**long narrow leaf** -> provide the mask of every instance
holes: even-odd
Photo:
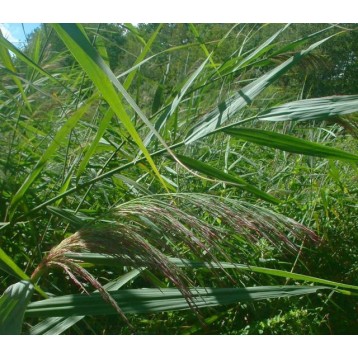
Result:
[[[189,29],[190,29],[194,36],[197,40],[199,42],[200,46],[204,53],[207,58],[210,59],[210,63],[213,68],[216,69],[217,65],[214,62],[209,51],[206,46],[204,41],[202,40],[198,31],[193,23],[190,23],[189,25]]]
[[[183,86],[170,105],[155,123],[155,129],[158,131],[163,127],[176,110],[181,102],[181,101],[185,94],[192,84],[202,71],[206,65],[209,59],[209,56],[190,77]],[[154,133],[152,131],[143,142],[148,145]]]
[[[290,58],[283,63],[254,81],[240,90],[238,94],[235,95],[228,100],[222,103],[215,109],[204,117],[199,124],[194,127],[186,138],[184,143],[189,144],[209,134],[219,127],[238,112],[242,108],[253,101],[255,97],[261,93],[266,88],[279,78],[301,59],[331,37],[328,37],[311,45],[308,49],[303,50]]]
[[[326,286],[258,286],[260,287],[238,288],[197,288],[191,291],[193,301],[198,308],[225,305],[241,302],[252,302],[258,300],[271,299],[316,293],[319,290],[332,289]],[[136,314],[140,313],[159,312],[191,309],[187,301],[179,290],[175,289],[151,289],[135,289],[123,290],[111,294],[125,314],[133,313]],[[105,302],[99,294],[95,293],[91,295],[68,295],[30,303],[26,311],[26,315],[30,317],[49,317],[56,316],[67,317],[73,315],[100,315],[117,314],[112,306]]]
[[[58,335],[62,333],[84,318],[86,316],[82,315],[83,316],[59,317],[51,317],[46,319],[30,329],[30,334],[35,335]],[[109,291],[116,291],[128,282],[133,279],[137,277],[142,271],[138,269],[134,269],[115,280],[110,282],[103,287]]]
[[[41,157],[31,172],[28,176],[24,181],[21,186],[13,197],[11,201],[10,206],[11,213],[13,213],[17,205],[22,198],[25,194],[31,185],[39,175],[50,158],[57,150],[67,139],[69,132],[75,127],[78,122],[86,112],[92,103],[95,97],[92,97],[71,116],[62,127],[56,134],[54,139],[46,150]]]
[[[0,269],[20,279],[27,280],[29,280],[29,278],[25,272],[20,268],[17,265],[0,247]]]
[[[57,83],[68,91],[70,91],[69,89],[58,80],[45,70],[41,67],[38,65],[14,45],[9,41],[2,36],[0,36],[0,46],[3,46],[15,54],[18,58],[38,72],[42,74],[46,77]]]
[[[207,164],[192,158],[185,156],[181,155],[177,155],[178,159],[185,165],[191,169],[195,170],[208,176],[214,178],[221,180],[227,183],[232,183],[240,186],[243,190],[247,191],[264,200],[274,203],[279,203],[279,200],[276,198],[255,187],[236,175],[235,176],[224,172]]]
[[[337,288],[353,290],[358,291],[358,286],[341,283],[312,276],[295,273],[282,270],[268,268],[243,264],[224,262],[202,262],[189,260],[180,258],[168,257],[169,261],[179,267],[194,268],[223,269],[236,269],[260,273],[284,278],[321,284],[330,286]],[[73,253],[65,255],[68,257],[97,265],[118,266],[123,266],[123,263],[118,258],[108,254],[90,253]]]
[[[289,152],[308,155],[340,160],[347,161],[358,161],[358,156],[338,149],[332,148],[291,136],[263,130],[247,128],[229,128],[224,130],[224,132],[230,134],[231,136],[261,145],[278,149]]]
[[[358,112],[358,95],[347,95],[345,96],[334,96],[301,100],[287,103],[281,106],[275,107],[268,110],[258,116],[258,119],[265,121],[304,121],[323,120],[335,116]]]
[[[159,24],[157,28],[152,35],[146,44],[138,57],[135,62],[133,66],[133,71],[131,71],[124,82],[123,87],[128,90],[128,89],[132,82],[134,78],[137,71],[137,69],[135,66],[142,62],[147,54],[150,50],[152,46],[152,45],[163,26],[162,24]]]
[[[8,70],[15,73],[17,72],[7,48],[3,46],[0,46],[0,59]],[[31,107],[26,95],[23,87],[21,82],[17,76],[11,76],[13,80],[17,86],[25,103],[27,107],[31,110]],[[0,38],[4,38],[3,37],[1,30],[0,31]]]
[[[113,115],[114,115],[114,111],[110,108],[106,113],[100,123],[98,130],[94,139],[93,139],[89,148],[86,152],[85,156],[80,165],[77,171],[77,179],[84,170],[98,145],[99,142],[107,128]],[[157,29],[153,34],[136,60],[123,85],[124,89],[128,90],[134,78],[138,68],[137,65],[140,65],[151,48],[151,46],[161,29],[163,25],[159,25]],[[147,144],[146,140],[144,140],[145,147]]]
[[[287,24],[284,26],[273,35],[261,45],[259,46],[252,52],[241,61],[239,63],[232,71],[237,71],[237,70],[251,62],[260,56],[261,56],[271,49],[273,41],[283,32],[291,25]]]
[[[113,109],[109,109],[104,116],[101,121],[94,139],[92,140],[90,145],[86,151],[85,155],[78,168],[77,171],[76,176],[78,180],[81,174],[82,174],[93,155],[97,147],[99,142],[106,130],[114,114],[112,110]]]
[[[132,138],[144,155],[164,188],[168,188],[167,187],[158,170],[151,156],[146,148],[126,111],[120,98],[112,85],[111,81],[117,84],[117,88],[122,90],[121,94],[129,96],[123,87],[119,83],[114,75],[77,25],[73,24],[55,24],[53,26],[59,36],[69,49],[90,78],[123,124]]]

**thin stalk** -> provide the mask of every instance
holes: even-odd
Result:
[[[92,185],[101,180],[109,177],[115,174],[133,166],[146,160],[144,156],[123,165],[119,167],[115,168],[88,181],[80,184],[78,184],[74,187],[48,200],[43,203],[32,209],[28,212],[18,217],[19,220],[42,209],[43,208],[64,197],[68,196],[68,195],[86,187]],[[254,116],[244,120],[227,125],[216,129],[206,135],[207,136],[217,133],[227,128],[250,121],[256,118],[256,116]],[[171,150],[185,145],[185,140],[167,147]],[[150,154],[154,157],[167,152],[167,148],[164,148]],[[199,138],[201,139],[205,137]]]

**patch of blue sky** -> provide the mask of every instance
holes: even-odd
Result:
[[[6,38],[11,42],[18,47],[22,47],[26,42],[28,37],[36,28],[40,26],[40,24],[38,23],[0,23],[0,28],[3,35]]]

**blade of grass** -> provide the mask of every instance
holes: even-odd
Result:
[[[32,296],[34,286],[33,286],[31,282],[23,280],[19,282],[8,287],[0,298],[0,335],[17,335],[21,334],[22,325],[25,311],[28,304]]]
[[[264,200],[274,203],[279,203],[278,199],[262,191],[244,180],[236,175],[235,176],[213,167],[205,163],[189,157],[181,155],[176,155],[182,163],[191,169],[195,170],[201,173],[220,180],[228,184],[233,184],[239,185],[240,188],[247,191]]]
[[[17,265],[0,247],[0,269],[1,269],[11,275],[13,275],[18,278],[24,280],[28,280],[30,279],[28,275],[19,267]]]
[[[72,225],[73,228],[78,230],[79,229],[83,227],[90,221],[95,220],[92,218],[88,217],[84,217],[78,214],[77,214],[73,211],[66,209],[62,209],[57,207],[51,206],[47,206],[47,210],[53,214],[54,215],[61,218],[61,220],[65,220],[67,222]]]
[[[190,132],[186,138],[184,143],[189,144],[199,139],[208,135],[223,124],[245,106],[252,103],[253,99],[290,69],[294,65],[301,59],[324,42],[328,40],[331,37],[328,37],[315,43],[308,48],[296,54],[283,63],[267,73],[260,77],[243,88],[235,95],[228,100],[223,102],[215,109],[206,115],[204,117]]]
[[[128,100],[128,94],[102,59],[90,43],[87,38],[78,26],[74,24],[54,24],[53,26],[59,36],[74,56],[98,89],[112,109],[121,121],[136,144],[143,153],[162,185],[167,191],[167,187],[158,170],[150,154],[143,143],[139,135],[125,109],[120,98],[113,87],[111,81],[120,89],[122,95]],[[132,102],[130,102],[131,106],[136,110]]]
[[[35,166],[31,172],[24,181],[21,186],[15,194],[12,199],[9,208],[9,213],[11,218],[15,211],[18,204],[25,194],[31,185],[36,179],[40,174],[46,164],[51,157],[56,152],[60,145],[64,143],[67,139],[67,137],[72,129],[75,127],[78,122],[87,111],[94,100],[98,96],[92,96],[89,100],[76,111],[66,122],[56,134],[54,139],[46,150],[42,155],[40,159]]]
[[[253,302],[257,300],[261,300],[310,294],[315,293],[320,290],[331,290],[331,288],[324,286],[257,286],[259,287],[237,288],[197,288],[191,292],[195,305],[199,308],[231,304],[241,302]],[[164,289],[155,289],[148,288],[142,289],[119,290],[121,291],[111,294],[125,314],[137,314],[141,313],[170,311],[191,309],[187,301],[179,290],[170,288]],[[89,296],[85,295],[68,295],[30,303],[26,311],[26,316],[31,317],[49,317],[56,316],[67,317],[73,315],[105,315],[117,314],[113,307],[106,303],[99,294],[95,293]]]
[[[16,73],[17,72],[7,48],[3,46],[0,46],[0,59],[8,70],[14,73]],[[11,76],[11,77],[17,86],[22,97],[24,102],[29,110],[31,111],[31,106],[28,100],[22,85],[21,81],[15,76]],[[1,30],[0,31],[0,39],[4,37],[3,36]]]
[[[78,180],[85,169],[86,168],[96,149],[100,140],[108,127],[112,118],[113,118],[114,113],[112,109],[109,109],[105,114],[101,121],[100,120],[99,126],[94,139],[91,142],[91,144],[87,150],[83,159],[78,167],[76,174],[76,176],[77,180]]]
[[[276,38],[290,26],[290,24],[286,24],[284,27],[279,30],[261,45],[259,46],[252,52],[247,56],[240,61],[233,69],[229,68],[231,72],[234,72],[247,65],[270,50],[271,49],[273,45],[272,44]],[[225,66],[219,71],[227,70]]]
[[[73,92],[68,88],[61,82],[45,70],[38,65],[27,56],[15,46],[10,42],[6,39],[4,37],[0,36],[0,46],[4,47],[13,53],[21,60],[29,66],[31,67],[48,78],[57,83],[67,91]]]
[[[106,130],[115,112],[110,108],[106,113],[100,123],[99,128],[89,148],[86,152],[86,154],[79,167],[76,176],[77,180],[81,174],[84,170],[97,147],[99,142]],[[155,32],[153,34],[136,60],[125,81],[123,86],[127,91],[130,86],[140,65],[151,48],[152,44],[157,36],[163,25],[159,25]],[[144,141],[144,145],[147,145],[146,141]]]
[[[358,112],[358,95],[347,95],[343,96],[334,96],[301,100],[287,103],[283,105],[272,108],[260,114],[257,118],[263,121],[304,121],[323,120],[335,116]]]
[[[46,319],[30,329],[30,335],[58,335],[62,333],[72,326],[77,323],[85,317],[83,314],[82,316],[60,317],[51,317]],[[123,275],[117,279],[103,286],[107,291],[116,291],[124,285],[131,280],[136,278],[142,271],[138,269],[134,269],[129,272]]]
[[[284,278],[321,284],[338,288],[358,291],[358,286],[341,283],[312,276],[281,270],[255,266],[250,265],[226,262],[202,262],[172,257],[168,257],[169,261],[179,267],[188,268],[226,269],[236,269],[260,273]],[[91,263],[95,265],[117,266],[121,267],[123,264],[118,258],[108,254],[90,253],[70,253],[66,255],[67,257],[80,260],[86,263]]]
[[[0,247],[0,269],[9,274],[25,281],[29,281],[30,277],[14,262]],[[46,293],[37,285],[35,285],[35,289],[42,297],[46,298],[48,297]]]
[[[248,128],[229,128],[224,130],[224,132],[236,138],[261,145],[278,149],[289,152],[308,155],[340,160],[345,161],[351,161],[355,162],[358,161],[358,156],[338,149],[332,148],[316,143],[315,143],[291,136],[277,133],[270,131]]]
[[[144,46],[146,46],[146,42],[140,34],[137,28],[130,23],[124,23],[122,26],[132,33]]]
[[[123,87],[128,90],[134,78],[137,71],[137,69],[136,65],[140,64],[145,58],[147,54],[151,49],[152,45],[163,26],[163,24],[159,24],[156,30],[155,30],[150,38],[146,44],[145,42],[145,46],[136,60],[133,66],[133,71],[130,72],[127,77],[123,84]]]
[[[155,129],[158,131],[165,125],[169,118],[173,115],[180,104],[185,94],[192,84],[202,71],[206,65],[209,59],[209,56],[190,77],[183,86],[172,102],[169,106],[158,119],[155,124]],[[154,133],[150,132],[143,142],[148,145]]]
[[[217,68],[217,66],[214,62],[211,56],[211,54],[207,48],[205,43],[200,36],[200,35],[197,29],[193,23],[190,23],[189,26],[190,31],[192,32],[194,36],[197,40],[199,42],[200,46],[204,53],[206,57],[206,58],[210,59],[210,63],[214,70],[215,69]]]

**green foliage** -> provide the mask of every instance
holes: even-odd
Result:
[[[21,333],[24,314],[32,295],[33,289],[33,285],[28,281],[21,281],[17,283],[8,287],[0,298],[0,334],[19,334]]]
[[[0,231],[1,333],[59,334],[63,333],[82,334],[172,333],[183,334],[292,334],[355,333],[358,288],[357,201],[357,111],[355,26],[315,24],[140,24],[135,27],[129,24],[44,24],[30,36],[28,44],[20,50],[0,35],[0,192]]]

